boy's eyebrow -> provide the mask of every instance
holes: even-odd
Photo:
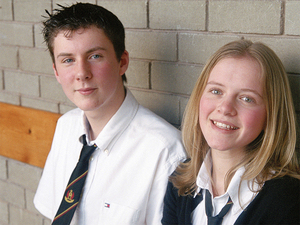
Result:
[[[90,53],[98,50],[102,50],[105,51],[106,49],[106,48],[98,46],[96,47],[95,47],[87,51],[86,53]]]
[[[98,50],[102,50],[105,51],[106,49],[106,48],[98,46],[93,48],[92,48],[87,51],[86,53],[88,54]],[[62,52],[58,54],[56,58],[68,56],[72,56],[73,55],[72,53]]]

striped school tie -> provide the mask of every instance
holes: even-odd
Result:
[[[75,168],[72,173],[65,191],[62,201],[53,221],[52,225],[68,225],[71,221],[81,196],[82,189],[84,185],[88,170],[89,162],[90,157],[94,151],[97,147],[96,145],[88,146],[86,140],[86,135],[82,135],[83,144],[83,148],[82,148],[79,160]]]
[[[205,202],[205,206],[207,218],[208,221],[207,222],[208,225],[221,225],[223,220],[223,218],[228,212],[232,206],[233,204],[231,199],[229,196],[227,203],[222,209],[219,214],[214,217],[212,215],[212,206],[211,195],[209,191],[207,190],[206,189]]]

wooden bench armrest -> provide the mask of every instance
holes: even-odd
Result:
[[[0,103],[0,155],[43,168],[50,149],[57,121],[61,114],[53,113],[40,110],[23,107],[4,103]]]

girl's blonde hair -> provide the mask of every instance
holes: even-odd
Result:
[[[225,181],[225,188],[227,188],[232,177],[238,168],[245,166],[246,170],[241,180],[249,180],[256,179],[261,187],[265,181],[272,178],[288,175],[300,179],[299,171],[299,167],[295,151],[296,139],[296,124],[295,113],[288,78],[282,63],[273,50],[263,44],[258,42],[254,43],[248,40],[238,40],[227,44],[220,48],[216,53],[212,55],[198,79],[191,95],[185,111],[182,127],[182,132],[183,140],[189,159],[189,161],[180,164],[175,173],[170,179],[179,190],[179,195],[183,195],[192,194],[196,187],[196,178],[203,161],[209,149],[209,147],[202,133],[199,123],[199,104],[203,91],[206,86],[210,73],[216,64],[221,60],[228,57],[250,57],[254,59],[259,63],[261,67],[264,85],[264,94],[267,113],[266,124],[264,131],[251,143],[247,146],[246,155],[242,161],[228,172]]]

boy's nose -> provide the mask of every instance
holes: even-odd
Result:
[[[92,76],[89,65],[86,62],[82,61],[83,62],[78,62],[76,66],[77,67],[76,70],[77,70],[76,73],[76,80],[80,81],[80,80],[82,81],[90,79]]]

